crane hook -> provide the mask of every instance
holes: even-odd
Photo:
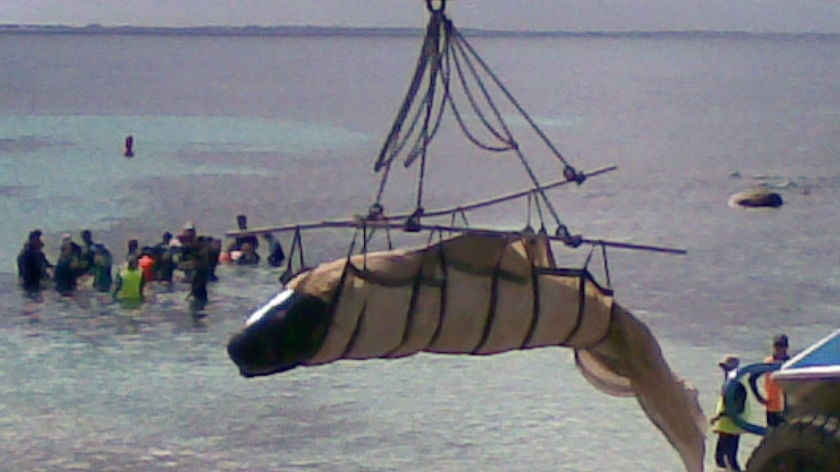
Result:
[[[439,0],[439,5],[436,9],[434,6],[434,1],[436,0],[426,0],[427,8],[431,13],[441,13],[445,10],[446,4],[446,0]]]

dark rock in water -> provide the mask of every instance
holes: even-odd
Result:
[[[753,189],[736,193],[729,198],[729,206],[737,206],[754,208],[761,207],[778,208],[784,203],[780,194],[766,189]]]

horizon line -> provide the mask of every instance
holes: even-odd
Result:
[[[38,24],[0,23],[0,33],[29,34],[66,34],[137,35],[150,34],[237,36],[270,36],[361,35],[416,36],[425,33],[425,27],[405,26],[334,26],[312,25],[222,25],[174,26],[104,25],[95,23],[82,26],[67,25],[58,23],[50,24]],[[712,36],[796,36],[825,37],[840,36],[840,32],[802,31],[700,30],[675,30],[669,29],[653,30],[505,30],[466,27],[460,30],[475,36],[547,36],[658,36],[664,35],[681,36],[699,35]]]

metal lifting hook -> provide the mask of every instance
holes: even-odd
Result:
[[[446,4],[446,0],[438,0],[440,5],[436,8],[435,9],[434,4],[435,0],[426,0],[427,8],[431,13],[441,13],[445,10]]]

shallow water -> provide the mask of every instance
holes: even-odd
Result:
[[[239,470],[394,471],[541,470],[597,471],[681,470],[679,459],[631,399],[615,399],[596,392],[576,372],[567,349],[545,349],[481,358],[424,355],[393,361],[342,362],[259,379],[243,380],[225,354],[225,342],[253,309],[276,293],[276,271],[222,267],[203,319],[189,314],[186,285],[153,288],[153,297],[137,311],[126,310],[89,291],[67,299],[45,289],[42,300],[27,299],[15,285],[14,258],[29,229],[44,228],[51,260],[61,234],[88,228],[119,257],[129,236],[152,245],[163,230],[177,231],[186,220],[196,221],[200,232],[219,236],[234,225],[236,213],[247,213],[253,226],[345,216],[366,211],[377,188],[371,165],[405,88],[419,45],[410,38],[206,38],[9,36],[1,38],[0,99],[0,314],[0,454],[9,470]],[[570,161],[585,171],[615,163],[620,170],[552,193],[564,222],[587,237],[687,248],[685,257],[610,250],[610,272],[617,299],[653,328],[672,367],[697,386],[707,414],[713,406],[720,379],[715,364],[723,352],[735,352],[748,362],[763,359],[772,333],[787,331],[795,352],[836,328],[839,318],[836,196],[840,187],[840,96],[837,40],[699,38],[480,40],[476,44]],[[480,161],[463,143],[443,133],[427,197],[427,208],[453,205],[524,187],[525,177],[507,160]],[[761,182],[779,186],[786,204],[776,211],[746,211],[726,206],[729,195]],[[352,234],[333,229],[305,236],[307,263],[344,256]],[[470,217],[472,223],[519,228],[527,222],[522,204],[513,204]],[[416,183],[412,174],[392,176],[387,210],[411,210]],[[552,160],[534,165],[549,181],[563,170]],[[123,137],[134,134],[136,158],[121,157]],[[587,253],[557,250],[562,259],[579,265]],[[741,451],[745,460],[756,440],[747,436]]]

